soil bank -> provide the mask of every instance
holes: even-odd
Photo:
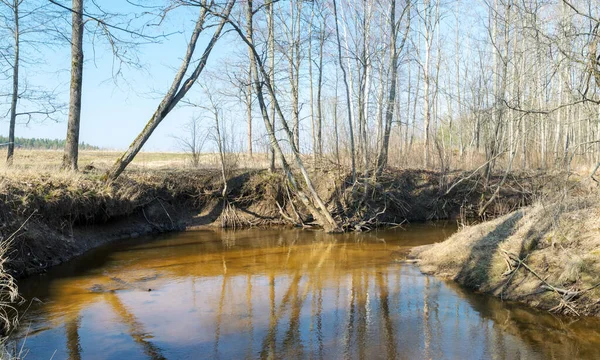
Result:
[[[0,177],[0,236],[4,239],[17,232],[9,249],[7,267],[12,276],[21,277],[41,272],[97,246],[112,241],[120,241],[155,232],[178,231],[207,226],[245,227],[254,226],[310,226],[314,222],[299,202],[295,201],[280,174],[259,170],[236,170],[231,172],[228,182],[227,208],[221,195],[222,183],[218,170],[178,170],[130,171],[110,185],[102,182],[102,172],[72,173],[17,173]],[[418,170],[388,170],[375,181],[369,178],[353,183],[348,173],[338,169],[321,169],[316,169],[313,175],[315,186],[336,219],[345,224],[346,230],[362,230],[409,221],[419,221],[474,216],[482,202],[494,192],[494,182],[498,182],[501,176],[491,178],[486,187],[478,178],[469,179],[447,191],[457,180],[466,177],[462,172],[446,173]],[[495,203],[487,209],[485,217],[493,218],[530,204],[554,175],[546,174],[524,173],[514,177],[502,190]]]

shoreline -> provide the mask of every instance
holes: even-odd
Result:
[[[5,200],[0,209],[4,234],[22,225],[25,219],[32,211],[36,214],[23,226],[8,252],[7,271],[17,279],[45,272],[49,268],[69,260],[101,245],[156,233],[192,230],[226,226],[234,229],[250,227],[310,226],[310,218],[305,210],[286,195],[281,175],[259,170],[239,170],[232,172],[228,182],[229,193],[227,210],[234,213],[226,213],[220,193],[221,185],[219,172],[215,170],[195,171],[162,171],[138,173],[131,172],[114,184],[106,185],[99,180],[99,174],[81,174],[77,180],[71,180],[69,176],[42,174],[18,184],[19,179],[2,179],[0,191]],[[385,208],[376,226],[405,221],[421,221],[451,219],[474,216],[482,198],[495,190],[492,186],[482,189],[476,181],[465,181],[448,195],[445,190],[464,173],[443,174],[420,170],[398,170],[385,173],[372,188],[372,195],[366,206],[373,212],[362,214],[362,220]],[[328,171],[315,178],[317,189],[338,217],[355,217],[351,196],[364,197],[344,183],[344,174]],[[516,179],[528,191],[503,191],[489,211],[486,218],[496,218],[529,205],[533,194],[544,188],[555,175],[530,174]],[[497,220],[490,220],[466,229],[488,224]]]

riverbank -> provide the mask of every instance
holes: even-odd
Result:
[[[221,197],[222,183],[220,172],[212,169],[183,170],[165,169],[129,171],[115,183],[107,184],[102,181],[102,171],[92,168],[76,174],[50,171],[13,170],[0,175],[0,233],[4,239],[14,232],[18,232],[7,254],[7,268],[14,277],[28,276],[65,261],[105,242],[127,239],[154,232],[178,231],[206,226],[241,228],[245,227],[294,226],[310,227],[315,225],[308,213],[289,191],[282,176],[265,170],[232,170],[229,176],[227,202]],[[460,172],[445,174],[420,170],[394,170],[386,172],[374,182],[370,177],[353,184],[347,173],[339,169],[317,169],[312,176],[315,186],[335,217],[350,231],[361,231],[413,221],[475,217],[482,201],[491,196],[500,177],[493,177],[486,188],[477,178],[462,181],[458,186],[451,186],[467,176]],[[552,175],[521,174],[508,182],[492,206],[485,211],[484,218],[493,218],[529,204],[545,190]]]
[[[235,228],[284,226],[315,227],[315,223],[301,203],[295,200],[280,173],[271,173],[266,170],[240,169],[228,171],[227,198],[222,197],[223,186],[220,171],[212,169],[133,168],[113,183],[107,184],[102,180],[103,170],[90,166],[79,173],[66,173],[53,170],[9,169],[0,174],[0,234],[3,239],[15,234],[4,256],[4,271],[16,279],[39,273],[103,244],[114,241],[122,241],[152,233],[187,230],[213,226]],[[339,168],[316,168],[311,175],[316,189],[332,213],[346,231],[365,231],[386,226],[395,226],[408,222],[444,219],[465,219],[477,217],[480,209],[495,192],[504,175],[491,176],[487,182],[469,172],[440,173],[422,170],[388,170],[375,180],[369,177],[352,182],[348,172]],[[480,220],[494,218],[531,204],[534,200],[556,193],[563,184],[560,174],[526,172],[512,174],[504,183],[491,205],[487,207]],[[576,180],[569,193],[575,193],[581,189]]]
[[[581,197],[569,198],[549,204],[538,203],[510,213],[497,219],[461,229],[447,240],[437,244],[414,248],[409,256],[417,260],[422,272],[453,280],[475,291],[494,295],[502,299],[522,302],[534,307],[561,314],[580,316],[600,316],[600,208],[598,194]]]

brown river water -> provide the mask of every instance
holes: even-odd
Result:
[[[28,359],[37,359],[327,359],[600,359],[600,322],[596,319],[571,319],[558,317],[462,289],[456,284],[421,274],[415,266],[397,261],[412,246],[442,241],[457,229],[453,224],[413,224],[406,228],[361,234],[328,235],[321,232],[291,230],[198,231],[144,238],[103,247],[51,270],[48,274],[23,280],[19,289],[27,299],[35,298],[23,316],[20,330],[9,345]]]

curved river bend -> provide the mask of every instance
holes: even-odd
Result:
[[[36,298],[23,317],[22,326],[12,345],[27,352],[26,359],[297,359],[586,359],[600,358],[600,322],[595,319],[565,319],[468,292],[452,283],[421,274],[415,266],[396,261],[409,247],[443,240],[456,229],[453,225],[439,223],[432,225],[412,225],[406,230],[393,230],[363,234],[326,235],[321,232],[286,230],[202,231],[167,235],[103,247],[53,269],[48,274],[25,279],[19,287],[27,299]]]

